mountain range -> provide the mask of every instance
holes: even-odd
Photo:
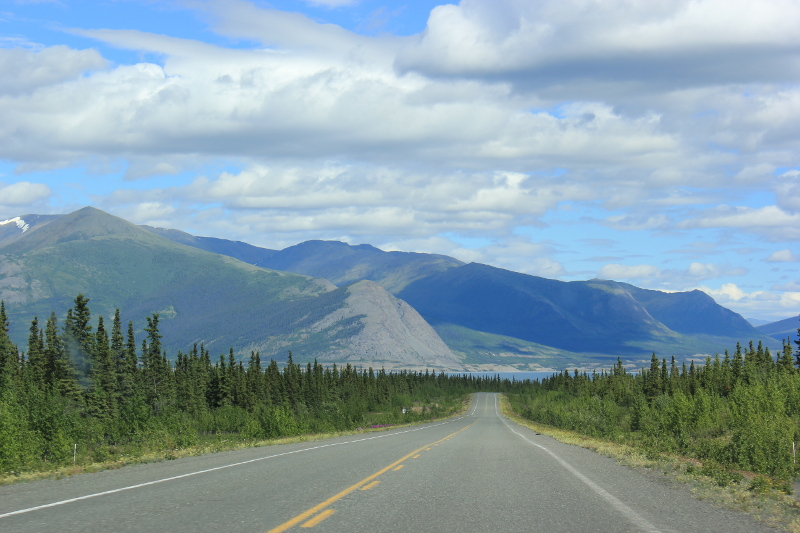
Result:
[[[685,358],[730,349],[739,341],[760,340],[773,348],[781,346],[766,325],[757,328],[701,291],[665,293],[607,280],[562,282],[433,254],[383,251],[367,244],[354,246],[334,241],[309,241],[281,250],[269,250],[238,241],[194,236],[178,230],[138,226],[91,207],[66,215],[24,215],[0,224],[0,294],[13,318],[12,333],[22,346],[30,319],[64,311],[79,292],[90,298],[92,311],[109,317],[117,307],[140,328],[146,316],[158,311],[167,348],[172,352],[202,342],[217,352],[233,347],[240,356],[259,349],[263,356],[283,360],[290,349],[298,360],[334,361],[391,368],[433,368],[451,370],[537,370],[550,368],[607,366],[619,356],[634,365],[655,350],[660,356]]]

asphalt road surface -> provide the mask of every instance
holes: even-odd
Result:
[[[261,533],[287,531],[338,532],[483,532],[506,531],[557,532],[743,532],[776,531],[744,515],[693,499],[685,488],[673,488],[582,448],[563,444],[515,424],[500,414],[497,394],[476,394],[465,416],[413,427],[312,442],[257,448],[129,467],[67,478],[0,487],[0,532],[208,532]]]

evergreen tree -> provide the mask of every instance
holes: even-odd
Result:
[[[67,354],[64,340],[58,331],[58,319],[53,311],[46,324],[44,354],[45,358],[46,378],[47,385],[55,390],[63,397],[76,404],[83,404],[83,397],[78,378],[78,373]]]
[[[106,332],[103,317],[99,315],[97,329],[94,337],[91,372],[93,386],[92,391],[93,405],[101,416],[111,416],[116,407],[117,376],[108,336]]]
[[[39,328],[38,321],[38,317],[34,317],[29,330],[26,373],[31,382],[38,388],[42,389],[46,387],[45,374],[46,376],[46,370],[42,332]]]
[[[19,355],[16,347],[14,346],[9,337],[9,323],[5,308],[4,301],[0,301],[0,391],[10,388],[19,381]]]
[[[147,317],[147,326],[145,330],[148,339],[142,341],[142,381],[147,401],[157,415],[161,413],[169,401],[171,371],[161,351],[161,340],[162,336],[159,331],[159,313],[154,313],[151,317]]]

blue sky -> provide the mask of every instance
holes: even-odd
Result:
[[[800,3],[705,0],[686,2],[465,0],[457,4],[344,0],[255,2],[241,0],[54,2],[16,0],[0,8],[0,221],[30,213],[65,213],[89,204],[135,222],[280,248],[313,238],[372,244],[384,249],[439,253],[566,281],[599,277],[659,290],[701,290],[748,318],[775,320],[800,314],[800,33]]]

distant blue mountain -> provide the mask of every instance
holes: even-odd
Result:
[[[768,335],[773,338],[781,341],[789,338],[792,340],[798,340],[798,328],[800,328],[800,314],[799,316],[793,317],[762,325],[757,327],[758,331],[763,334]]]
[[[323,278],[341,286],[360,280],[375,281],[416,309],[453,349],[464,355],[466,364],[522,364],[537,365],[545,361],[551,366],[557,360],[553,350],[570,360],[601,355],[643,357],[654,350],[663,355],[684,356],[730,349],[739,341],[759,340],[775,345],[774,339],[756,329],[738,314],[717,304],[711,297],[700,291],[670,293],[639,288],[629,284],[606,280],[563,282],[510,271],[481,264],[465,264],[453,258],[440,255],[382,251],[370,245],[354,245],[333,241],[308,241],[279,251],[265,250],[256,264],[274,269]],[[244,258],[244,242],[216,247],[235,257]]]

